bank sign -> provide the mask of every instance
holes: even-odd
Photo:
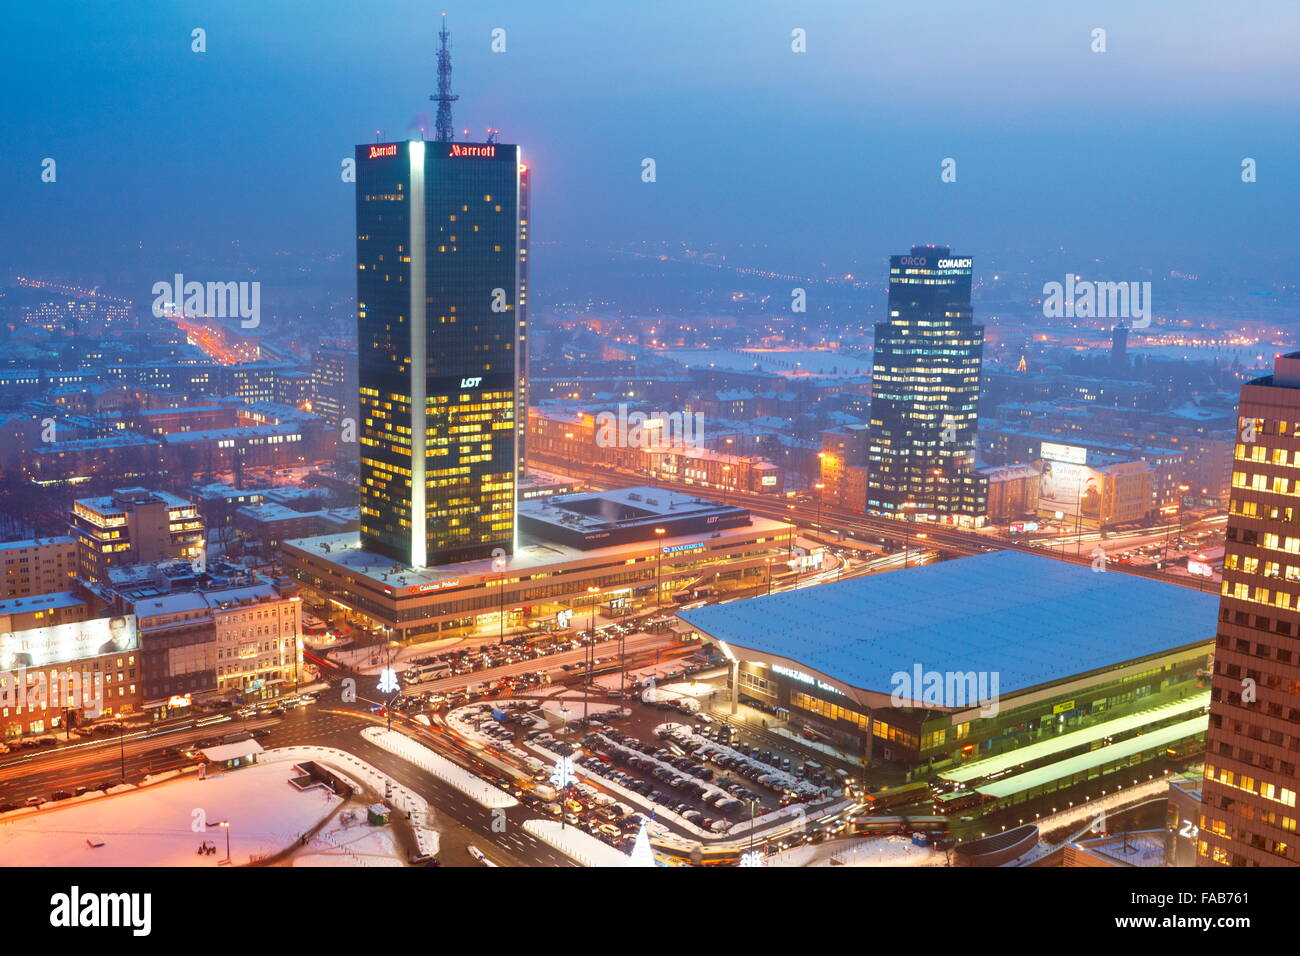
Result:
[[[779,674],[832,693],[844,696],[844,692],[839,689],[804,672],[778,665],[771,665],[772,671]]]

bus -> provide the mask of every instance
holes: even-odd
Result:
[[[880,813],[889,808],[928,800],[931,794],[931,785],[927,782],[919,781],[892,788],[886,788],[873,793],[866,794],[863,799],[868,813]]]
[[[984,802],[986,798],[982,795],[972,790],[958,790],[953,792],[936,796],[934,803],[934,809],[937,814],[949,815],[978,806]]]
[[[943,834],[949,832],[950,820],[945,816],[855,816],[848,821],[848,829],[851,834],[860,835],[901,834],[916,832],[938,833]]]

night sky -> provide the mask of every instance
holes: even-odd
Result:
[[[949,242],[966,255],[1016,258],[1064,248],[1068,260],[1274,280],[1292,277],[1300,185],[1300,59],[1295,53],[1300,6],[1294,2],[922,3],[700,1],[474,2],[446,6],[453,37],[457,129],[501,128],[501,141],[521,143],[534,172],[534,238],[540,279],[548,256],[580,268],[590,249],[649,240],[716,248],[767,269],[884,268],[885,257],[920,241]],[[358,142],[414,136],[432,124],[438,6],[405,1],[235,0],[224,3],[40,3],[6,7],[0,163],[5,189],[0,272],[83,278],[146,299],[141,277],[170,274],[182,259],[222,269],[291,269],[335,256],[345,278],[353,247],[352,185],[340,181],[340,162]],[[1258,160],[1258,183],[1241,183],[1241,158]],[[940,183],[940,161],[957,159],[958,182]],[[658,182],[641,183],[642,158],[657,160]],[[207,53],[191,53],[192,28],[207,30]],[[44,157],[58,161],[56,184],[39,180]],[[791,53],[791,29],[807,31],[807,53]],[[506,30],[507,53],[491,53],[491,30]],[[1106,29],[1107,53],[1090,51],[1094,27]]]

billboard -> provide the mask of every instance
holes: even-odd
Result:
[[[1089,466],[1056,460],[1044,460],[1040,479],[1039,500],[1039,511],[1058,511],[1070,515],[1081,515],[1086,518],[1099,519],[1100,515],[1104,476]]]
[[[104,618],[20,631],[0,633],[0,670],[10,670],[25,667],[40,668],[113,653],[135,651],[140,648],[135,616],[130,616]]]
[[[1055,462],[1062,462],[1079,465],[1086,464],[1087,454],[1087,448],[1045,441],[1040,444],[1040,457]]]

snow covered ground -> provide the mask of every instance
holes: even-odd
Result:
[[[330,821],[308,841],[305,849],[292,857],[291,864],[296,867],[346,866],[373,867],[399,867],[403,865],[401,846],[391,826],[372,826],[362,810],[344,812]],[[436,843],[430,855],[436,855]]]
[[[630,857],[574,826],[563,826],[557,821],[530,819],[523,824],[524,830],[585,866],[613,867],[630,866]]]
[[[379,727],[370,727],[362,731],[362,736],[384,749],[425,770],[464,793],[484,807],[491,808],[504,808],[516,806],[518,802],[514,797],[497,788],[429,748],[398,732]]]
[[[382,773],[371,765],[344,751],[322,746],[304,745],[274,749],[263,754],[262,761],[269,762],[316,760],[336,770],[355,787],[358,780],[379,794],[386,794],[389,807],[408,816],[414,834],[417,852],[435,857],[439,847],[439,834],[428,822],[432,819],[430,805],[423,797]]]
[[[77,803],[15,816],[0,823],[0,861],[3,865],[93,867],[172,866],[215,866],[225,859],[226,836],[229,832],[232,861],[240,865],[295,845],[303,834],[337,807],[342,799],[322,789],[299,791],[287,783],[295,774],[290,763],[271,761],[200,779],[193,774]],[[200,855],[196,850],[204,840],[217,846],[216,854]],[[217,823],[226,818],[232,822],[228,831]]]

